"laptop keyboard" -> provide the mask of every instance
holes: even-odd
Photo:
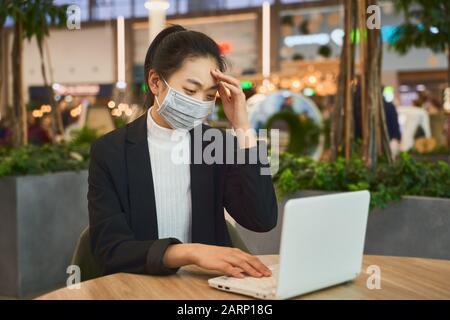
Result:
[[[275,293],[276,288],[277,284],[278,270],[278,265],[269,266],[269,270],[270,268],[273,274],[269,277],[265,277],[257,278],[249,276],[245,276],[244,278],[226,277],[227,283],[230,287],[247,288],[251,288],[252,290],[264,292]]]

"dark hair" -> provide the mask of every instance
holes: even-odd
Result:
[[[199,57],[212,57],[217,61],[218,67],[222,72],[226,70],[226,62],[225,57],[221,54],[220,49],[216,42],[204,33],[199,32],[186,29],[180,25],[172,25],[159,32],[150,45],[146,55],[144,66],[144,75],[147,86],[148,77],[150,70],[153,69],[161,76],[166,79],[173,73],[181,67],[186,58]],[[154,95],[149,89],[145,100],[144,107],[149,108],[154,102]]]

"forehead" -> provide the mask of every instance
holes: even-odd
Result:
[[[175,72],[172,76],[176,82],[180,81],[185,82],[188,78],[192,78],[198,80],[203,83],[204,86],[209,86],[215,84],[216,80],[212,76],[210,71],[219,67],[213,58],[203,57],[197,57],[195,58],[189,58],[184,61],[181,68]]]

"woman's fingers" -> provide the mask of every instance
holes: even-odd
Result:
[[[219,82],[219,84],[218,88],[219,94],[223,102],[224,100],[227,101],[231,100],[230,99],[230,95],[229,97],[227,90],[226,92],[225,86],[221,83],[223,82]]]
[[[238,88],[233,85],[229,84],[230,83],[224,82],[223,81],[220,83],[230,90],[231,93],[236,96],[241,95],[241,94],[244,95],[242,89]]]
[[[272,274],[271,273],[270,269],[266,266],[256,257],[246,253],[242,252],[242,254],[247,263],[253,267],[256,271],[262,275],[266,276],[270,276]]]
[[[232,86],[237,88],[240,89],[241,85],[239,80],[235,78],[224,74],[219,70],[215,69],[217,70],[212,70],[212,74],[217,78],[221,80],[222,80],[228,84],[232,85]]]
[[[252,276],[258,277],[263,276],[270,276],[271,272],[269,268],[264,264],[263,264],[259,258],[250,254],[244,252],[238,249],[234,248],[232,254],[228,255],[228,261],[232,263],[236,266],[241,268],[247,273]]]
[[[231,263],[234,267],[238,267],[240,268],[249,275],[255,277],[261,277],[263,274],[257,270],[251,265],[246,261],[244,257],[236,256],[231,256],[227,257],[227,262]]]
[[[214,270],[227,274],[234,277],[240,278],[244,277],[244,273],[254,277],[269,276],[271,275],[270,270],[256,257],[242,251],[236,248],[230,248],[206,245],[201,245],[199,250],[194,254],[192,259],[193,263],[203,268]]]
[[[248,261],[247,262],[251,265],[257,270],[265,276],[269,276],[272,274],[270,269],[260,261],[260,259],[254,256],[249,255]]]
[[[226,263],[222,269],[221,271],[227,274],[237,278],[243,278],[244,276],[243,274],[243,270],[239,268],[233,266],[232,264]]]

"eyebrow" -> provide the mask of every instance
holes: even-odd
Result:
[[[187,81],[197,86],[202,87],[202,84],[196,80],[194,79],[189,78],[188,80],[187,78]],[[218,84],[216,84],[207,89],[208,90],[216,89],[217,91],[218,87]]]

